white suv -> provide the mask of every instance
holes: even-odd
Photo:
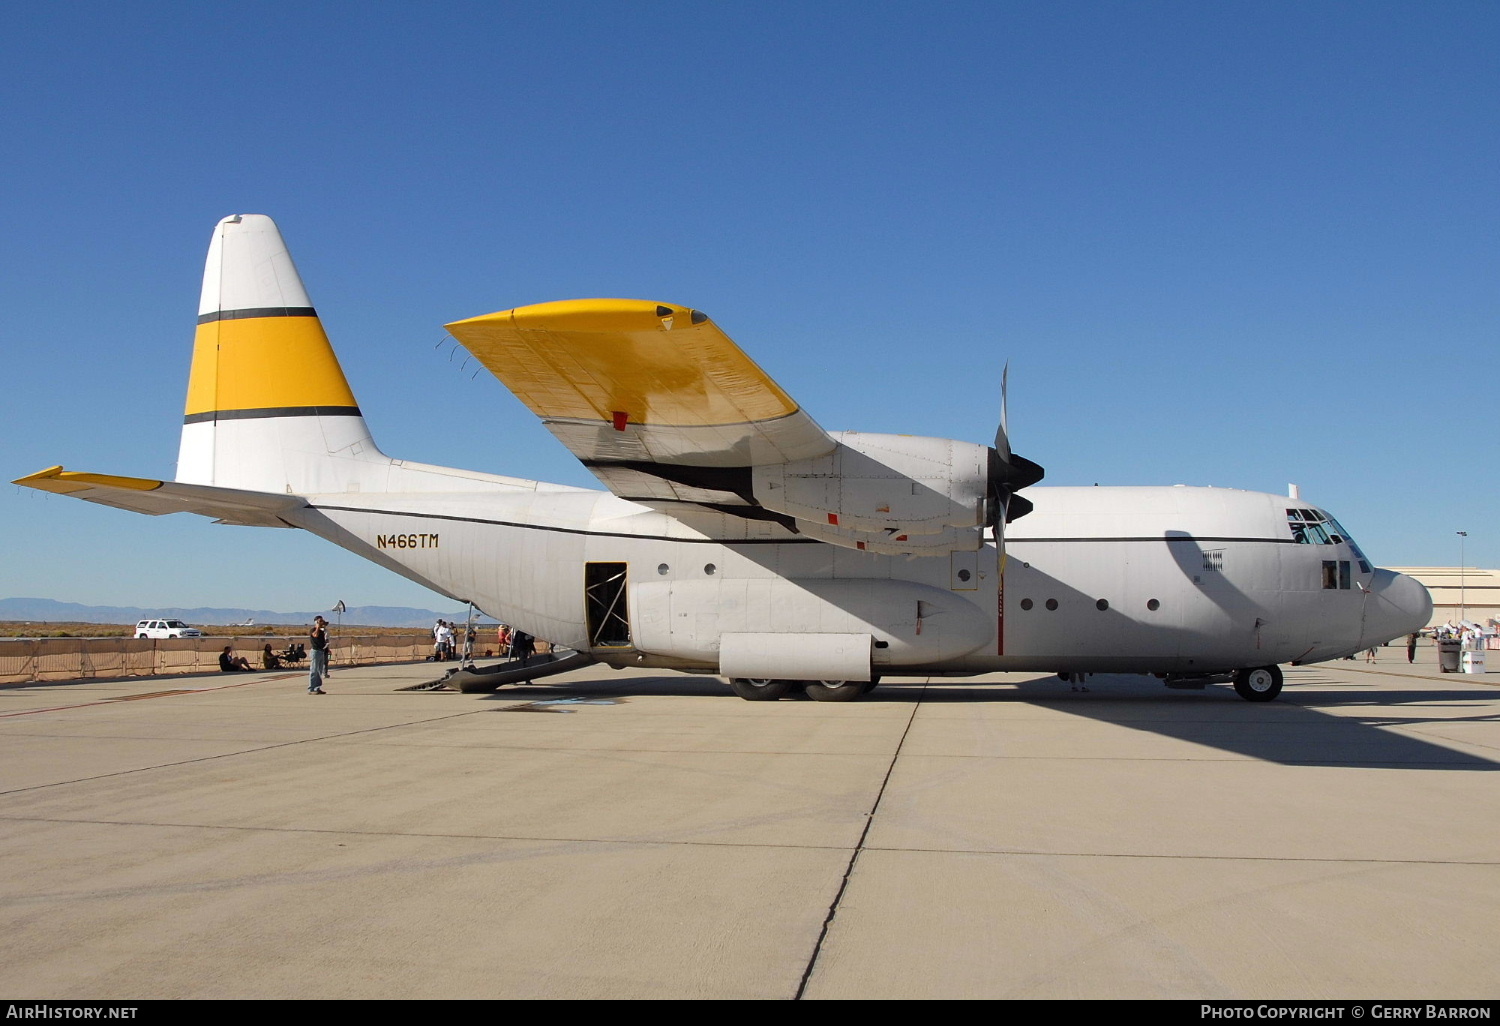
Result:
[[[135,630],[135,637],[139,639],[169,639],[202,637],[201,631],[179,620],[173,619],[151,619],[138,621]]]

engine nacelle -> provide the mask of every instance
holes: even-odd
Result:
[[[752,488],[755,499],[765,508],[787,514],[801,521],[859,535],[869,533],[886,542],[899,535],[968,535],[951,529],[980,528],[985,524],[991,452],[986,446],[948,439],[855,432],[833,433],[838,445],[828,456],[752,468]],[[975,548],[965,537],[958,547]]]

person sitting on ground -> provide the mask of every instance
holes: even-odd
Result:
[[[222,650],[219,657],[219,664],[221,672],[249,671],[253,670],[245,657],[235,657],[232,653],[232,646],[226,645]]]
[[[261,656],[263,669],[270,670],[279,669],[281,665],[281,660],[272,650],[270,644],[266,642]]]

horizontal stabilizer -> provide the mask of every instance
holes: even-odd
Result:
[[[277,514],[307,505],[305,500],[296,496],[120,476],[66,471],[59,465],[14,481],[16,484],[148,515],[190,512],[210,517],[222,523],[247,526],[289,527]]]

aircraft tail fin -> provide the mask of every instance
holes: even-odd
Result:
[[[275,222],[266,215],[246,214],[227,217],[216,226],[206,263],[176,476],[178,482],[266,492],[302,494],[355,490],[374,464],[390,465],[376,446]]]

